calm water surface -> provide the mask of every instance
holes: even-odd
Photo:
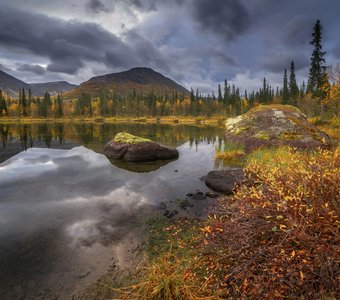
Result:
[[[97,278],[114,260],[119,266],[129,265],[129,250],[145,235],[143,227],[145,220],[156,213],[160,213],[158,207],[161,202],[165,202],[171,208],[175,199],[184,199],[186,194],[198,190],[204,191],[208,190],[199,178],[218,166],[214,160],[215,147],[223,141],[223,129],[211,127],[154,125],[148,124],[71,124],[52,124],[0,125],[0,299],[70,299],[75,292]],[[165,164],[126,164],[115,161],[109,161],[102,153],[103,147],[116,133],[125,131],[177,148],[180,154],[179,159]],[[209,204],[208,201],[195,201],[191,213],[199,216]]]

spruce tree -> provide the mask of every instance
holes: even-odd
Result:
[[[222,97],[221,85],[219,83],[218,86],[218,102],[222,102],[223,98]]]
[[[305,94],[306,90],[306,85],[304,80],[300,89],[300,98],[303,98]]]
[[[229,103],[230,87],[228,85],[227,79],[225,79],[224,84],[224,93],[223,97],[225,106],[227,106]]]
[[[295,68],[293,60],[291,63],[290,72],[289,82],[290,100],[290,104],[297,106],[297,99],[299,95],[299,89],[296,81],[295,72]]]
[[[4,110],[3,105],[3,101],[2,92],[0,89],[0,116],[1,118],[4,114],[3,112]]]
[[[289,93],[288,82],[287,75],[287,71],[285,68],[284,73],[283,83],[282,96],[282,104],[289,104]]]
[[[22,99],[21,98],[22,109],[22,114],[25,118],[27,115],[27,101],[25,91],[23,87],[22,91],[22,95],[21,93]]]
[[[326,52],[322,50],[322,46],[321,42],[322,40],[321,35],[322,27],[321,23],[319,19],[317,19],[314,26],[312,35],[313,39],[310,43],[314,47],[311,58],[311,63],[309,71],[309,77],[307,87],[307,92],[312,93],[313,97],[317,97],[321,98],[321,99],[325,97],[325,92],[321,89],[327,81],[325,61],[325,56]]]
[[[56,117],[60,117],[59,118],[63,116],[62,100],[60,95],[58,94],[56,101]]]
[[[50,94],[46,91],[43,99],[41,103],[41,113],[43,117],[47,118],[52,104],[50,96]]]

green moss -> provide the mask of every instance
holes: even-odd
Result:
[[[269,140],[270,138],[270,137],[268,133],[269,132],[261,131],[257,133],[252,137],[258,138],[256,139]]]
[[[122,143],[133,144],[147,142],[151,142],[151,140],[136,136],[133,135],[125,132],[123,132],[116,134],[116,136],[114,138],[114,142],[118,143]]]

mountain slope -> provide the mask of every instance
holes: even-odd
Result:
[[[152,92],[159,95],[171,94],[177,91],[178,94],[183,94],[188,95],[189,91],[174,81],[149,68],[139,67],[118,73],[113,73],[101,76],[94,77],[81,84],[75,89],[67,93],[66,96],[71,97],[77,97],[83,92],[90,94],[92,96],[99,96],[103,92],[107,92],[111,91],[121,95],[126,95],[134,90],[139,94],[147,95]]]
[[[60,94],[71,90],[77,87],[77,85],[71,84],[66,81],[62,81],[41,83],[27,83],[16,78],[3,71],[0,70],[0,89],[4,94],[8,94],[12,97],[18,97],[19,90],[24,88],[27,92],[29,88],[32,92],[33,96],[43,96],[46,91],[53,95]]]
[[[37,96],[41,96],[45,94],[47,90],[51,95],[62,94],[73,89],[77,87],[77,85],[71,84],[66,81],[58,81],[56,82],[36,83],[30,83],[32,90],[33,95]]]
[[[28,89],[32,87],[28,84],[4,72],[0,70],[0,90],[2,90],[3,94],[8,94],[13,97],[16,97],[18,94],[20,89],[24,88]]]

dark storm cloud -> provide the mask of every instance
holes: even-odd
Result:
[[[340,60],[340,43],[339,45],[335,46],[332,50],[331,52],[334,57]]]
[[[17,70],[18,71],[28,72],[33,73],[37,75],[44,75],[46,73],[46,69],[39,65],[23,64],[16,64],[18,65]]]
[[[309,66],[309,58],[307,54],[288,51],[282,51],[268,56],[263,59],[262,65],[261,67],[266,70],[275,73],[279,73],[283,72],[284,69],[289,69],[290,67],[291,61],[294,61],[295,70],[301,70]]]
[[[237,36],[244,33],[250,27],[250,17],[246,7],[245,6],[242,1],[234,0],[217,0],[213,1],[213,6],[211,0],[196,0],[191,3],[193,15],[196,21],[200,24],[203,29],[208,30],[213,34],[219,34],[224,40],[228,41],[232,40]]]
[[[170,1],[166,0],[119,0],[122,2],[128,3],[128,4],[133,6],[137,8],[138,10],[143,11],[153,11],[157,10],[159,6],[168,5],[166,4],[177,5],[181,5],[185,3],[191,1],[189,0],[174,0]]]
[[[313,26],[313,25],[315,21],[313,18],[302,15],[298,15],[289,21],[286,26],[283,43],[284,42],[287,46],[306,46],[308,45],[311,38],[311,34]]]
[[[13,71],[11,69],[0,63],[0,70],[7,72]]]
[[[320,18],[323,26],[323,47],[327,52],[326,65],[337,64],[340,59],[340,37],[337,31],[340,25],[338,15],[340,4],[339,0],[291,0],[283,1],[261,0],[111,0],[60,0],[56,2],[41,0],[0,0],[0,41],[1,61],[8,69],[18,69],[17,63],[26,64],[25,71],[14,73],[20,77],[36,75],[37,80],[41,70],[32,68],[32,64],[46,65],[46,73],[39,76],[44,79],[80,81],[86,80],[88,76],[118,71],[137,66],[151,67],[189,87],[201,88],[200,84],[208,90],[216,89],[217,83],[226,77],[230,80],[239,80],[245,89],[250,82],[254,86],[257,78],[263,78],[268,72],[275,79],[294,60],[299,77],[308,76],[306,68],[309,64],[312,47],[309,43],[315,19]],[[104,11],[112,13],[112,17]]]
[[[25,12],[7,7],[0,9],[0,34],[1,46],[11,50],[22,50],[27,51],[35,55],[49,58],[50,62],[47,67],[48,71],[61,73],[74,74],[85,65],[86,62],[99,62],[103,63],[109,67],[129,67],[136,64],[145,65],[156,67],[160,64],[164,65],[161,60],[161,56],[151,43],[135,36],[135,42],[130,45],[124,42],[114,34],[107,31],[97,24],[74,21],[67,21],[42,15]]]
[[[166,60],[160,53],[154,45],[148,40],[140,35],[135,31],[133,30],[128,31],[125,36],[127,43],[135,49],[135,54],[138,60],[142,62],[145,61],[152,61],[160,68],[164,70],[169,70]]]
[[[103,3],[99,0],[89,0],[86,5],[86,7],[89,11],[94,13],[107,12],[109,11]]]

